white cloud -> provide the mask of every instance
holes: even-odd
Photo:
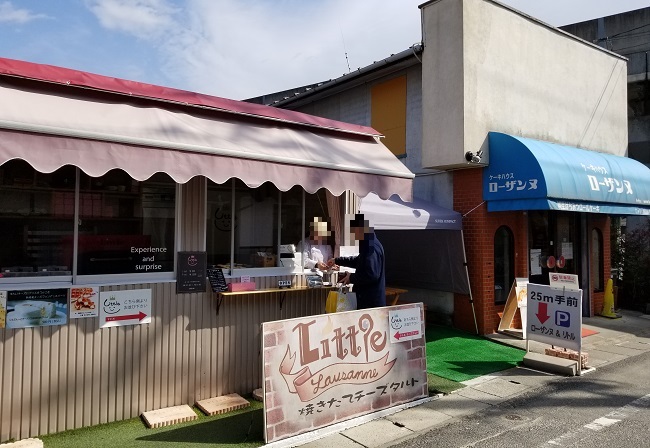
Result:
[[[251,97],[339,77],[348,71],[348,66],[353,71],[406,49],[421,39],[420,5],[424,0],[197,0],[84,0],[105,28],[146,40],[158,60],[156,66],[145,69],[162,72],[171,83],[190,90],[238,99]],[[588,5],[602,4],[621,9],[649,0],[584,0],[536,2],[525,0],[501,0],[552,23],[561,20],[550,14],[580,20],[571,14],[594,13]],[[605,10],[598,9],[598,14],[608,14]]]
[[[182,79],[195,90],[240,99],[337,77],[347,72],[346,51],[352,71],[405,49],[420,39],[420,12],[417,7],[419,0],[400,1],[388,0],[322,0],[317,2],[300,0],[272,0],[242,2],[238,0],[188,0],[182,24],[166,40],[162,47],[165,60],[165,70],[171,78]]]
[[[47,16],[42,14],[35,14],[30,11],[26,9],[19,9],[13,6],[12,2],[7,1],[0,3],[0,22],[8,22],[22,24],[35,20],[40,19],[47,18]]]
[[[179,11],[164,0],[86,0],[87,6],[98,19],[102,26],[108,29],[131,34],[141,39],[150,40],[155,40],[166,34],[174,25],[173,15]]]

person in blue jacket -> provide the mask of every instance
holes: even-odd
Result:
[[[386,306],[385,287],[385,258],[383,246],[377,238],[373,230],[365,219],[363,214],[357,214],[350,222],[350,229],[355,239],[359,241],[359,255],[350,257],[338,257],[328,260],[328,266],[333,267],[337,265],[354,268],[355,272],[340,276],[338,282],[344,284],[353,283],[352,291],[356,293],[357,303],[357,309],[361,309]]]

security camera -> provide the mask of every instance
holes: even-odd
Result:
[[[480,150],[475,154],[470,151],[466,152],[465,154],[465,158],[468,163],[473,163],[477,164],[481,162],[482,156],[482,150]]]

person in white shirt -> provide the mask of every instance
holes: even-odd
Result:
[[[298,245],[298,251],[302,253],[303,264],[304,268],[314,270],[318,269],[324,271],[328,270],[327,261],[333,257],[333,250],[329,242],[331,236],[331,232],[326,221],[319,217],[315,217],[310,226],[309,236],[304,239]]]

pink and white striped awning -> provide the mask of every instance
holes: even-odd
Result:
[[[334,121],[305,114],[96,75],[72,70],[0,58],[0,149],[0,165],[11,159],[24,159],[40,172],[51,172],[64,165],[75,165],[91,176],[99,176],[114,168],[120,168],[138,180],[145,180],[158,171],[166,173],[179,183],[184,183],[195,176],[204,176],[220,184],[235,176],[253,188],[269,181],[284,192],[297,184],[312,193],[324,187],[337,196],[348,189],[363,197],[373,191],[383,198],[396,194],[410,201],[413,175],[378,139],[379,134],[371,128]]]

